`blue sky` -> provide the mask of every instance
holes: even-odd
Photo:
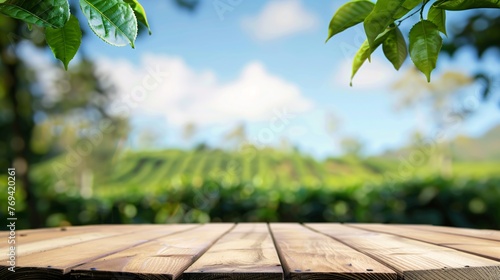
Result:
[[[130,97],[134,89],[154,70],[166,74],[154,89],[148,90],[144,97],[128,100],[133,131],[128,143],[131,148],[136,147],[141,134],[154,132],[158,137],[157,147],[188,147],[196,142],[205,142],[224,148],[223,135],[240,123],[245,123],[249,140],[258,145],[274,144],[285,138],[303,151],[321,157],[340,153],[339,139],[346,137],[358,137],[365,143],[367,153],[372,154],[407,143],[412,133],[418,129],[433,132],[426,107],[398,111],[394,109],[399,95],[390,86],[412,67],[410,61],[397,73],[378,51],[373,57],[372,63],[364,65],[355,79],[353,88],[349,87],[350,67],[352,56],[364,39],[362,26],[358,26],[325,44],[328,24],[334,12],[344,1],[273,0],[269,1],[232,0],[203,1],[193,14],[177,8],[169,0],[156,1],[143,1],[154,35],[142,34],[137,40],[135,50],[128,47],[119,48],[107,45],[94,36],[88,36],[84,44],[87,53],[97,61],[101,72],[111,73],[110,78],[120,84],[121,99]],[[480,66],[499,70],[498,59],[493,59],[494,53],[488,54],[480,65],[470,50],[463,50],[453,59],[441,56],[438,70],[433,75],[435,79],[446,70],[460,70],[467,74]],[[480,112],[452,133],[478,135],[499,122],[500,111],[495,104],[480,104]],[[194,139],[187,144],[181,137],[182,127],[188,123],[195,123],[199,130]],[[339,128],[333,134],[325,129],[328,115],[334,115],[339,121]],[[292,116],[284,125],[273,123],[277,113],[286,111]],[[237,3],[222,14],[214,8],[217,3]],[[475,96],[479,90],[476,86],[468,86],[463,96]],[[459,19],[459,15],[451,15],[451,21]],[[403,29],[408,29],[409,25],[403,25]]]

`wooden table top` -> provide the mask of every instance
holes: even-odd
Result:
[[[417,225],[349,224],[245,223],[241,224],[218,223],[214,224],[131,225],[98,225],[16,231],[16,272],[8,271],[8,242],[0,243],[1,254],[0,279],[322,279],[401,279],[500,280],[500,231],[465,229],[435,226]],[[7,241],[8,232],[0,232],[1,237]]]

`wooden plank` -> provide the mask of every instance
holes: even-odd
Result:
[[[401,225],[404,227],[433,231],[447,233],[451,234],[468,236],[472,237],[492,240],[500,242],[500,231],[496,230],[480,229],[458,228],[452,227],[437,226],[427,225]]]
[[[84,230],[89,228],[93,228],[105,226],[113,227],[116,226],[124,226],[124,225],[118,224],[101,224],[97,225],[75,225],[69,226],[51,227],[32,229],[21,229],[17,230],[16,229],[17,233],[22,233],[26,234],[33,233],[49,232],[64,231],[70,229],[77,231],[78,230]],[[2,230],[0,233],[8,233],[8,231]],[[132,225],[126,225],[127,226],[134,226]]]
[[[105,226],[76,226],[68,227],[52,228],[33,230],[22,230],[16,231],[16,243],[25,245],[26,244],[39,241],[46,241],[50,243],[51,241],[68,236],[80,235],[84,233],[107,232],[114,233],[112,232],[118,233],[116,234],[129,232],[133,230],[138,226],[134,225],[107,225]],[[0,244],[0,250],[3,250],[9,246],[8,244]]]
[[[25,235],[33,233],[40,234],[38,233],[53,232],[64,231],[68,228],[71,228],[75,230],[75,231],[81,229],[79,228],[95,227],[93,226],[73,226],[69,227],[54,227],[46,228],[32,229],[28,229],[16,230],[16,234],[21,235]],[[0,231],[0,238],[4,237],[9,235],[9,231],[6,231],[2,229],[2,231]]]
[[[96,230],[101,231],[114,231],[118,230],[122,232],[122,233],[126,230],[132,230],[138,225],[106,225],[101,225],[74,226],[64,227],[58,227],[35,229],[16,230],[16,239],[17,239],[24,244],[37,241],[44,240],[48,238],[66,236],[78,234],[82,232],[91,232]],[[10,231],[1,231],[0,237],[5,237],[9,236]],[[1,245],[5,245],[1,243],[0,248],[2,248]]]
[[[100,225],[73,226],[61,227],[56,227],[35,229],[31,229],[15,230],[16,240],[23,244],[44,240],[66,236],[75,235],[79,234],[83,232],[95,232],[116,231],[122,233],[129,232],[139,225],[129,225],[115,224],[111,225],[104,224]],[[0,231],[0,238],[7,237],[10,235],[10,231]],[[0,250],[6,248],[6,244],[0,244]],[[155,226],[150,224],[147,226]]]
[[[154,239],[182,231],[185,231],[196,227],[196,225],[166,225],[159,227],[144,227],[145,231],[129,233],[79,243],[68,246],[30,254],[17,259],[16,279],[60,279],[74,267],[106,256],[147,242]],[[0,264],[0,279],[7,279],[6,276],[12,279],[12,272],[8,271],[6,266]]]
[[[489,280],[498,280],[500,275],[500,263],[495,261],[455,250],[394,235],[375,232],[358,229],[338,224],[307,224],[307,226],[332,237],[376,259],[397,271],[400,277],[406,280],[421,280],[425,279],[460,280],[476,279]]]
[[[379,280],[386,279],[396,279],[397,275],[394,271],[369,257],[331,238],[313,231],[299,224],[276,224],[272,223],[270,227],[287,279],[324,279],[328,278],[341,279],[375,279]]]
[[[71,274],[71,279],[111,279],[116,276],[119,279],[130,277],[130,279],[177,279],[181,276],[183,271],[187,268],[214,243],[234,226],[234,224],[207,224],[189,231],[171,235],[156,239],[138,246],[126,249],[86,263],[74,268]]]
[[[373,224],[348,224],[351,226],[372,231],[382,232],[422,241],[446,247],[455,249],[469,253],[500,261],[500,242],[466,236],[456,235],[445,233],[427,231],[423,229],[415,229],[407,227],[402,227],[393,225]]]
[[[219,279],[228,278],[233,275],[230,279],[250,279],[254,280],[261,279],[283,279],[283,271],[270,233],[267,224],[238,224],[234,229],[219,240],[204,254],[184,272],[183,279],[189,280],[200,279]]]
[[[23,236],[20,235],[16,237],[16,257],[22,257],[29,254],[50,250],[84,242],[115,236],[124,235],[122,234],[154,229],[159,226],[146,225],[148,226],[114,225],[116,226],[106,226],[82,228],[72,229],[72,227],[68,227],[65,231],[58,230],[52,231],[41,230],[40,232],[32,232]],[[9,244],[5,243],[0,249],[3,251],[7,251]],[[0,255],[0,261],[8,260],[8,256],[4,255]]]

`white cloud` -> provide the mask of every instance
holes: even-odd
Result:
[[[371,63],[367,60],[358,71],[353,80],[352,90],[368,90],[385,89],[389,86],[391,82],[396,81],[396,77],[398,76],[398,72],[393,68],[389,62],[383,61],[376,56],[372,56]],[[349,85],[352,72],[352,60],[344,60],[340,65],[334,75],[335,86],[339,87],[349,88]]]
[[[145,55],[137,67],[126,61],[112,61],[105,59],[99,62],[99,70],[107,74],[117,86],[120,93],[110,111],[135,114],[163,115],[171,125],[183,125],[190,122],[202,125],[234,123],[243,121],[250,122],[270,120],[275,112],[284,109],[293,113],[299,113],[307,111],[313,107],[312,102],[302,96],[299,87],[279,77],[270,74],[261,63],[257,62],[248,63],[235,80],[224,83],[218,81],[215,73],[208,71],[196,71],[192,69],[180,58],[152,55]]]
[[[295,33],[303,32],[312,29],[317,26],[319,21],[315,15],[305,9],[299,0],[275,0],[268,3],[261,12],[260,14],[251,17],[247,17],[242,20],[242,27],[254,37],[259,40],[271,40],[291,35]]]

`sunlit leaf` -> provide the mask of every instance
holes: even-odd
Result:
[[[63,28],[55,29],[48,27],[45,31],[46,37],[46,41],[49,46],[54,54],[56,58],[63,62],[65,68],[67,71],[68,64],[73,58],[77,52],[81,44],[82,34],[78,20],[75,16],[72,15],[69,20]]]
[[[401,10],[402,4],[407,1],[399,0],[378,0],[375,5],[373,10],[367,17],[364,21],[364,27],[368,42],[372,49],[375,47],[374,41],[381,33],[385,31],[387,27],[394,22],[394,18],[396,14]]]
[[[70,14],[69,5],[67,0],[53,0],[49,1],[45,0],[33,0],[29,1],[21,0],[7,0],[0,4],[0,12],[13,18],[19,19],[27,23],[44,27],[59,28],[63,27],[69,19]]]
[[[124,0],[126,3],[130,5],[134,12],[135,16],[136,16],[138,21],[144,24],[148,29],[150,35],[152,33],[148,22],[146,12],[142,5],[136,0]]]
[[[431,6],[428,12],[428,17],[426,18],[437,26],[439,31],[446,35],[447,35],[446,28],[446,12],[444,9],[436,8],[435,6]]]
[[[367,40],[366,39],[356,54],[353,61],[352,67],[352,71],[350,84],[352,87],[352,81],[354,77],[358,71],[367,59],[369,60],[370,57],[374,50],[378,48],[387,37],[391,31],[389,28],[377,37],[374,43],[374,48],[371,48]]]
[[[428,83],[430,81],[430,76],[433,69],[435,69],[438,57],[442,44],[442,38],[436,25],[428,20],[423,20],[414,25],[410,31],[409,42],[410,56],[415,65],[420,71],[426,75]]]
[[[404,16],[409,12],[422,3],[422,0],[405,0],[398,9],[395,13],[393,17],[394,20],[398,19]]]
[[[454,10],[454,11],[471,9],[480,8],[500,8],[500,0],[437,0],[433,5],[437,8],[448,10]]]
[[[386,38],[383,42],[383,51],[387,59],[392,63],[396,70],[399,70],[402,65],[406,59],[408,55],[407,45],[403,35],[399,28],[395,27],[388,32]]]
[[[328,36],[327,41],[332,37],[337,34],[351,27],[364,21],[368,14],[372,11],[375,4],[370,1],[364,0],[355,0],[345,4],[339,8],[332,18],[329,27],[329,32]]]
[[[351,77],[350,86],[352,86],[352,82],[354,77],[358,71],[364,63],[368,58],[372,52],[369,44],[367,40],[366,39],[356,54],[353,61],[352,68],[352,72]]]
[[[129,44],[134,48],[134,43],[137,36],[137,20],[131,7],[126,3],[121,0],[80,0],[80,6],[83,13],[87,18],[90,27],[96,35],[104,41],[112,45],[119,46],[124,46]]]

